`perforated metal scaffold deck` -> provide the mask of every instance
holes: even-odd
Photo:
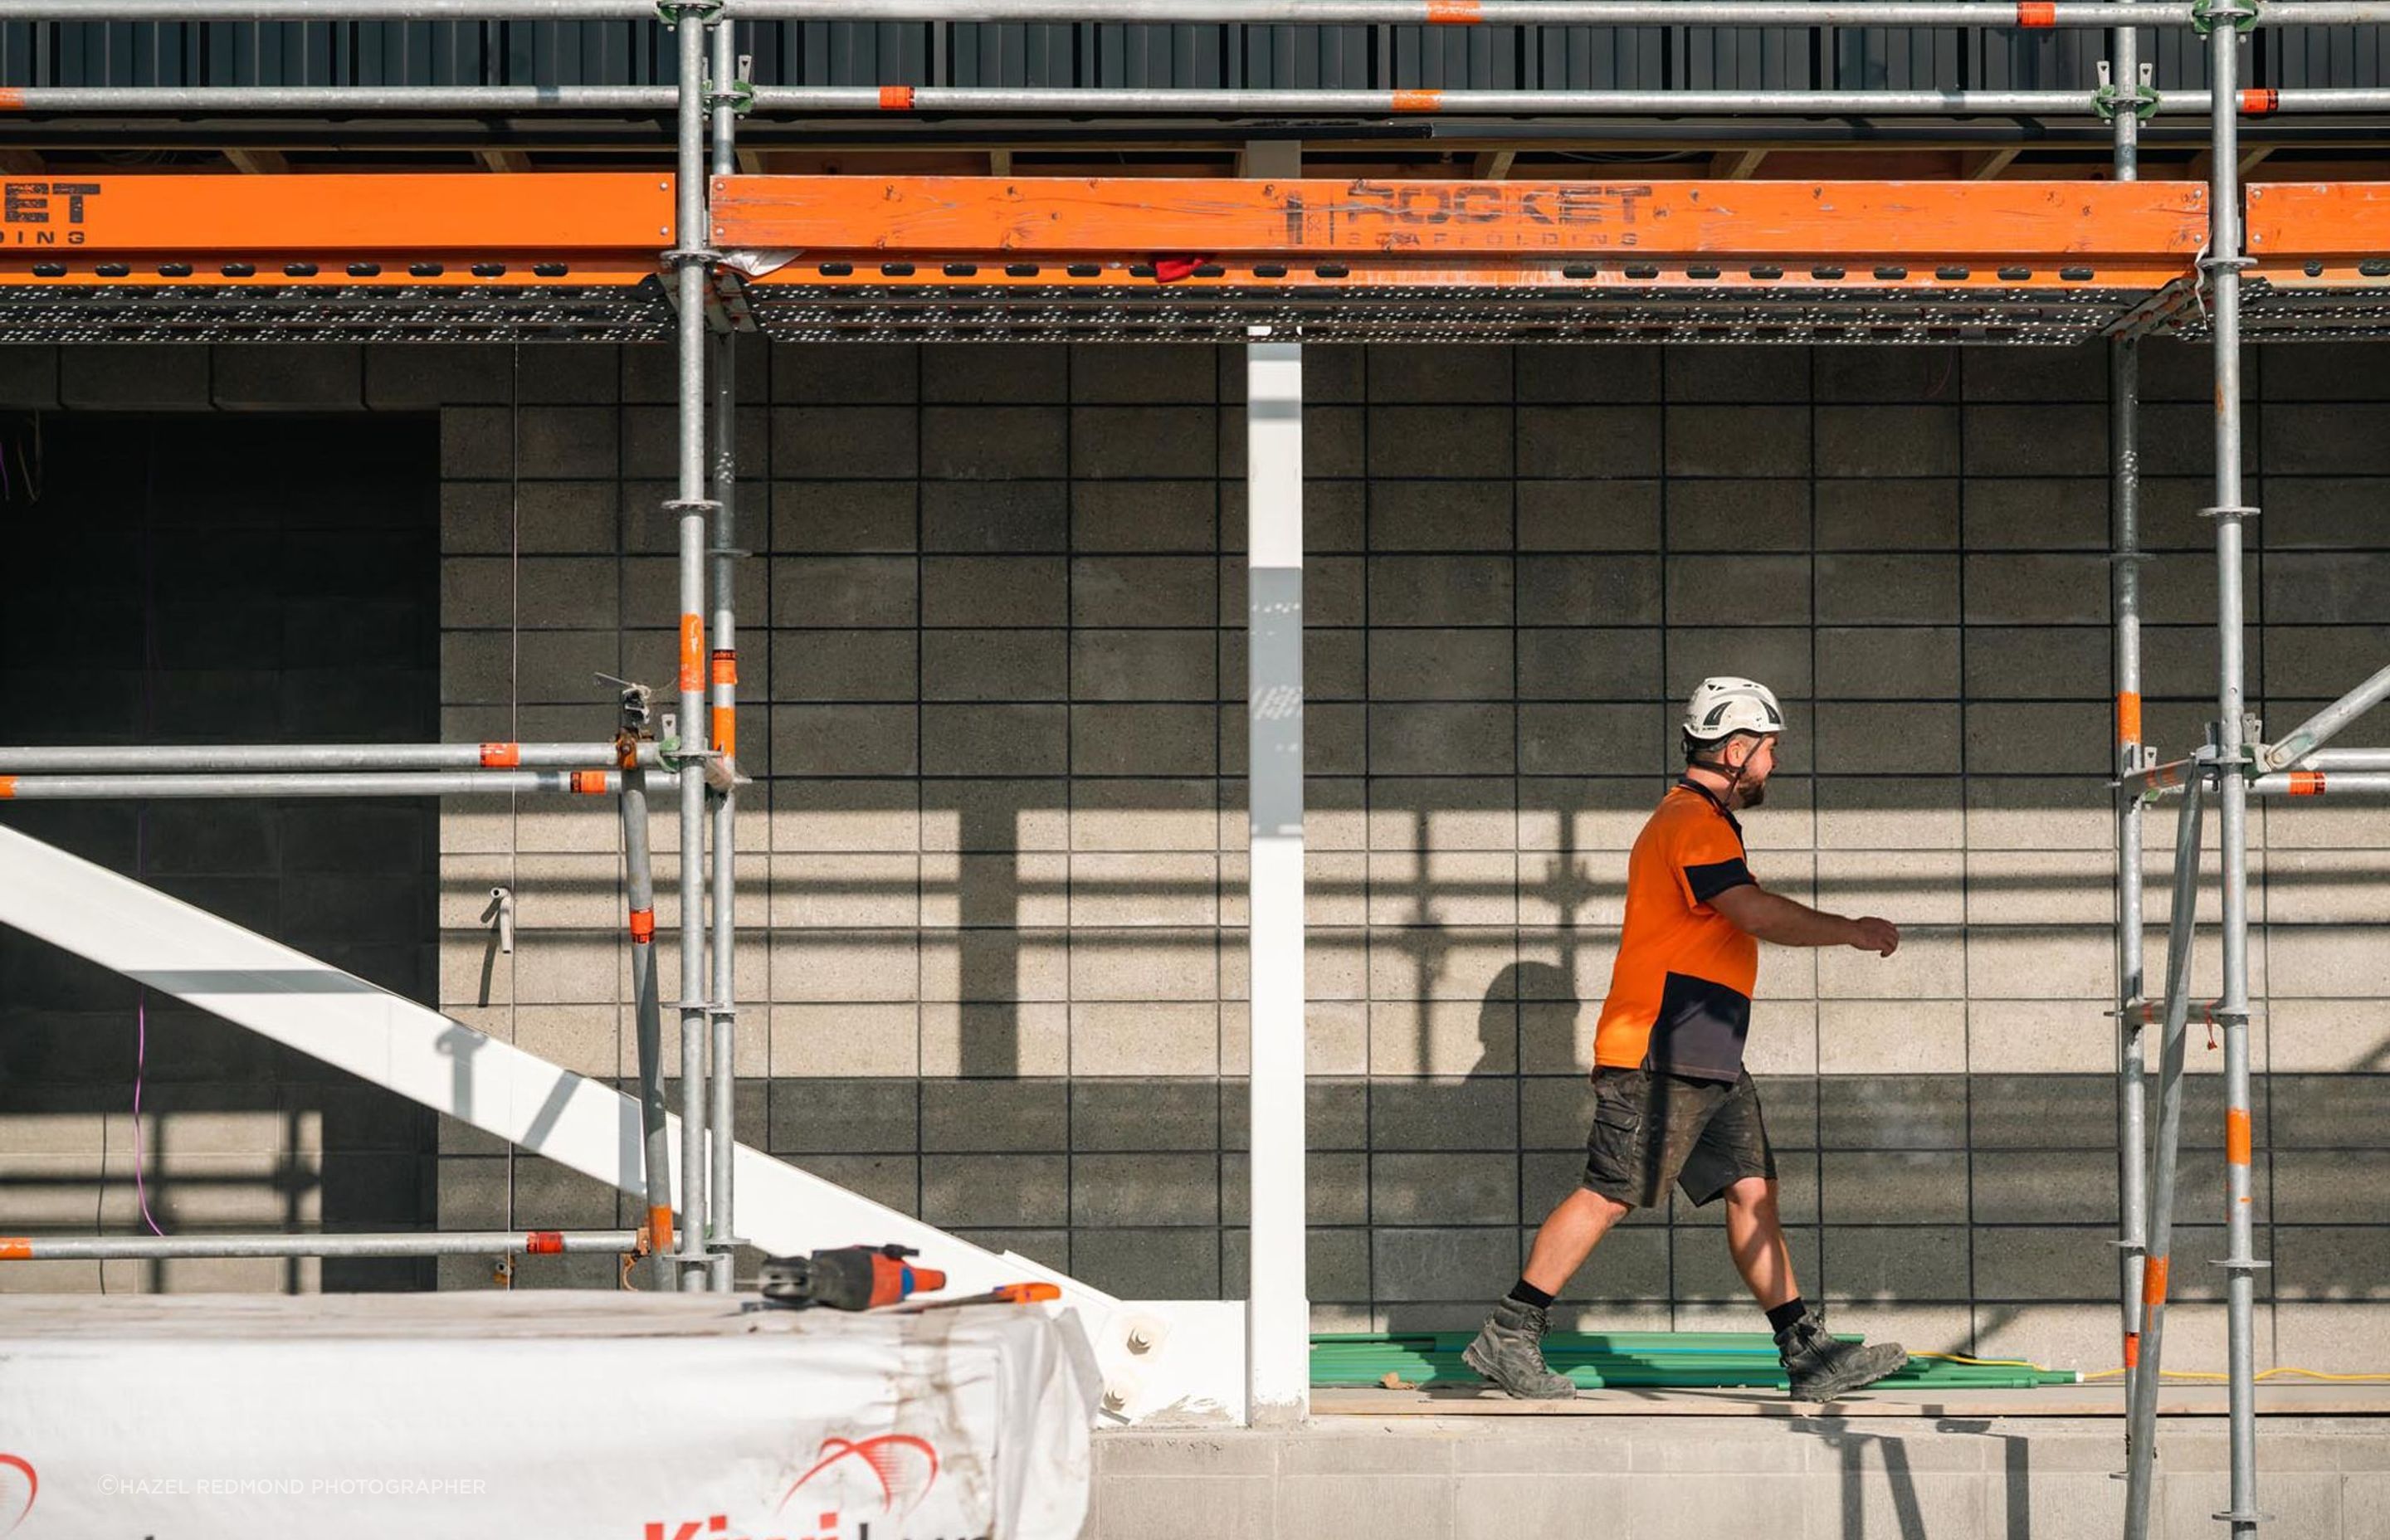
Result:
[[[711,187],[716,326],[793,340],[1246,340],[1256,332],[1309,340],[1749,341],[2061,344],[2127,332],[2204,333],[2192,264],[2208,237],[2204,186],[2189,183],[1534,182],[725,176]],[[662,340],[674,318],[658,253],[676,244],[672,178],[650,173],[156,176],[7,181],[0,242],[0,342]],[[2390,333],[2390,186],[2273,184],[2249,189],[2249,331],[2259,337],[2345,338]]]

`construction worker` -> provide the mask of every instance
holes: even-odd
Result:
[[[1523,1276],[1464,1354],[1466,1363],[1516,1398],[1565,1399],[1576,1394],[1571,1379],[1548,1367],[1541,1348],[1550,1305],[1610,1227],[1634,1209],[1662,1202],[1672,1181],[1696,1207],[1724,1198],[1728,1251],[1772,1328],[1795,1400],[1827,1401],[1883,1379],[1907,1362],[1901,1347],[1841,1341],[1828,1334],[1818,1308],[1800,1298],[1779,1217],[1777,1172],[1754,1084],[1741,1062],[1761,941],[1811,947],[1847,945],[1889,957],[1900,942],[1896,927],[1880,918],[1849,918],[1816,910],[1762,888],[1750,872],[1737,811],[1761,805],[1785,723],[1776,696],[1750,679],[1715,676],[1693,691],[1681,727],[1686,771],[1650,818],[1631,851],[1622,942],[1597,1030],[1593,1118],[1582,1185],[1550,1212],[1538,1232]]]

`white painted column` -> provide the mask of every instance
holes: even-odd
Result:
[[[1305,1045],[1302,512],[1303,478],[1301,347],[1292,342],[1252,342],[1247,347],[1250,951],[1251,1276],[1248,1314],[1248,1407],[1253,1424],[1296,1422],[1308,1415],[1309,1331],[1305,1241]]]

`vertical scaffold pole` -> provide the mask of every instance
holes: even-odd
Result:
[[[1300,343],[1258,341],[1247,344],[1250,1006],[1250,1277],[1248,1313],[1248,1417],[1254,1424],[1298,1422],[1308,1413],[1309,1337],[1305,1236],[1305,1028],[1302,366]]]
[[[2244,698],[2243,525],[2257,510],[2244,505],[2242,476],[2242,430],[2240,308],[2243,239],[2237,134],[2239,23],[2254,15],[2255,0],[2217,0],[2208,7],[2212,136],[2209,248],[2202,262],[2209,279],[2214,376],[2217,593],[2219,668],[2217,748],[2220,782],[2219,829],[2222,900],[2222,992],[2216,1014],[2224,1037],[2228,1255],[2220,1264],[2227,1273],[2228,1365],[2230,1444],[2230,1504],[2215,1517],[2227,1522],[2233,1539],[2254,1534],[2262,1518],[2255,1505],[2254,1340],[2254,1271],[2266,1264],[2253,1255],[2247,866],[2248,747],[2252,735]]]
[[[678,84],[675,249],[667,255],[677,270],[677,496],[666,507],[678,517],[679,648],[678,652],[680,995],[681,1104],[681,1230],[677,1253],[681,1288],[700,1290],[708,1287],[706,1037],[708,1019],[704,870],[706,721],[705,536],[711,506],[706,495],[706,294],[712,253],[707,248],[704,72],[709,6],[688,0],[669,8],[676,32]]]
[[[2140,1011],[2144,991],[2143,800],[2138,796],[2119,797],[2116,814],[2116,1000],[2118,1040],[2118,1186],[2121,1341],[2128,1405],[2136,1385],[2131,1370],[2139,1360],[2147,1194],[2146,1037]],[[2113,562],[2115,695],[2115,765],[2120,776],[2139,767],[2142,755],[2141,661],[2139,513],[2139,471],[2138,429],[2139,363],[2138,338],[2127,335],[2110,344]],[[2113,173],[2119,183],[2138,180],[2139,67],[2137,32],[2122,26],[2112,34],[2110,85],[2130,101],[2113,112]]]
[[[2167,980],[2163,1020],[2158,1126],[2146,1230],[2147,1251],[2140,1322],[2140,1351],[2128,1399],[2127,1540],[2147,1540],[2154,1474],[2154,1422],[2162,1360],[2191,962],[2194,940],[2205,777],[2203,771],[2186,780],[2178,819],[2168,938]]]
[[[661,1066],[661,1015],[653,945],[655,924],[645,770],[633,760],[623,768],[620,802],[625,855],[639,1105],[640,1109],[650,1287],[668,1290],[675,1285],[670,1255],[674,1243],[671,1154]]]
[[[710,669],[712,699],[709,741],[717,757],[712,837],[713,980],[711,1005],[711,1157],[708,1215],[713,1289],[729,1292],[737,1241],[734,1198],[736,1054],[736,540],[734,490],[737,466],[736,336],[726,329],[713,336],[712,477],[713,534],[711,545],[712,622]],[[726,19],[717,22],[713,37],[712,107],[712,171],[718,175],[735,173],[736,24]]]

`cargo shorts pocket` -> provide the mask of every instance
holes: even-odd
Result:
[[[1612,1196],[1641,1189],[1646,1184],[1642,1181],[1644,1099],[1640,1087],[1649,1082],[1644,1075],[1609,1075],[1597,1078],[1592,1123],[1588,1133],[1586,1169],[1587,1182]]]

